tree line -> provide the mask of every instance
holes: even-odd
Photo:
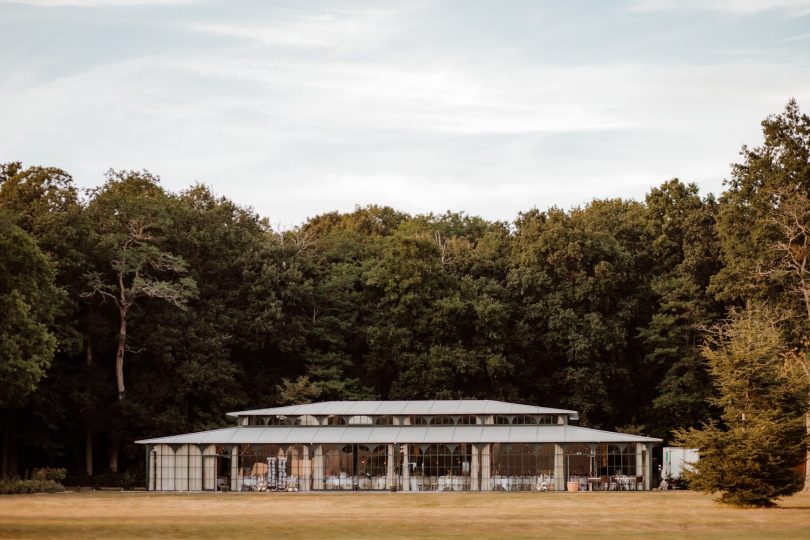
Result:
[[[468,398],[510,400],[579,410],[582,425],[672,439],[676,430],[723,418],[723,406],[702,352],[709,329],[751,302],[765,303],[779,313],[779,340],[801,360],[810,334],[810,275],[806,229],[810,222],[810,120],[792,99],[782,112],[763,120],[763,145],[743,148],[720,197],[700,193],[696,184],[673,179],[649,190],[643,201],[602,198],[572,209],[526,210],[512,222],[491,221],[461,213],[412,215],[379,205],[321,214],[290,230],[274,230],[266,219],[199,184],[171,193],[148,171],[109,171],[101,187],[80,191],[65,170],[11,162],[0,166],[0,415],[3,475],[23,472],[34,466],[66,466],[74,476],[142,469],[143,456],[134,439],[222,427],[227,411],[314,400]]]

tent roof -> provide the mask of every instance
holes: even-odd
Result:
[[[425,426],[283,426],[261,427],[257,426],[237,427],[135,441],[140,444],[366,444],[407,443],[411,444],[476,443],[660,443],[662,439],[604,431],[569,425],[521,426],[493,425],[465,425],[461,426],[429,425]]]
[[[465,415],[488,414],[504,415],[527,414],[565,414],[572,420],[578,420],[577,411],[519,404],[490,400],[411,400],[409,401],[333,401],[308,404],[230,412],[228,416],[273,415],[364,415],[368,416],[379,415]]]

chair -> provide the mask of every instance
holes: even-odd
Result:
[[[635,479],[635,490],[639,490],[639,487],[642,491],[644,488],[644,477],[642,476],[636,476]]]
[[[601,476],[599,482],[599,486],[600,490],[609,490],[610,486],[610,477],[608,476]]]

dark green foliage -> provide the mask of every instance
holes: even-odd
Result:
[[[793,198],[804,197],[804,212],[799,211],[800,225],[808,227],[806,198],[810,195],[810,117],[801,113],[795,100],[791,100],[782,114],[770,116],[762,122],[764,141],[762,146],[754,148],[744,146],[741,152],[744,161],[732,166],[732,174],[727,190],[721,197],[717,228],[722,248],[723,266],[712,280],[713,290],[723,298],[739,302],[749,298],[770,302],[794,313],[794,329],[792,344],[798,345],[810,327],[810,314],[804,293],[788,294],[797,285],[808,285],[800,283],[806,276],[784,267],[778,244],[786,242],[799,249],[805,241],[803,231],[796,231],[799,235],[791,241],[780,226]]]
[[[47,467],[43,468],[34,469],[32,476],[32,480],[50,480],[58,482],[65,480],[67,471],[63,468],[52,468]]]
[[[64,492],[65,489],[63,485],[53,480],[20,479],[12,477],[10,478],[0,478],[0,495],[21,494],[46,493],[55,493]]]
[[[54,285],[54,273],[53,266],[48,258],[38,247],[34,239],[19,227],[14,224],[10,216],[0,211],[0,389],[0,407],[19,406],[36,388],[50,366],[56,349],[56,339],[51,331],[55,313],[63,299],[61,292]]]
[[[623,409],[633,409],[633,367],[630,355],[637,346],[635,339],[636,328],[647,318],[650,253],[644,206],[638,203],[617,200],[595,201],[585,209],[576,209],[568,213],[555,209],[543,213],[535,211],[522,215],[517,222],[508,286],[517,306],[516,341],[519,347],[518,353],[525,363],[524,394],[534,402],[551,402],[577,409],[589,425],[611,427],[634,419],[625,416]]]
[[[673,429],[694,424],[710,416],[707,399],[711,393],[711,386],[699,350],[703,329],[714,321],[720,308],[705,291],[711,277],[719,268],[718,243],[715,231],[716,205],[712,198],[701,199],[694,184],[686,185],[674,179],[650,191],[646,199],[649,214],[648,227],[652,240],[652,252],[656,267],[650,286],[655,309],[647,326],[638,330],[646,355],[640,368],[642,379],[659,381],[655,387],[647,389],[647,398],[652,406],[646,421],[650,434],[667,437]]]

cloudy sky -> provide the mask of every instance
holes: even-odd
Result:
[[[459,210],[493,219],[512,220],[520,210],[582,204],[595,197],[642,198],[650,187],[675,176],[698,183],[704,192],[718,193],[742,144],[761,142],[759,122],[795,96],[804,111],[810,111],[810,0],[712,0],[541,1],[435,0],[369,1],[117,0],[0,0],[0,160],[63,167],[85,188],[101,183],[106,169],[147,169],[161,176],[164,186],[177,191],[197,180],[287,228],[321,212],[377,203],[412,212]]]

